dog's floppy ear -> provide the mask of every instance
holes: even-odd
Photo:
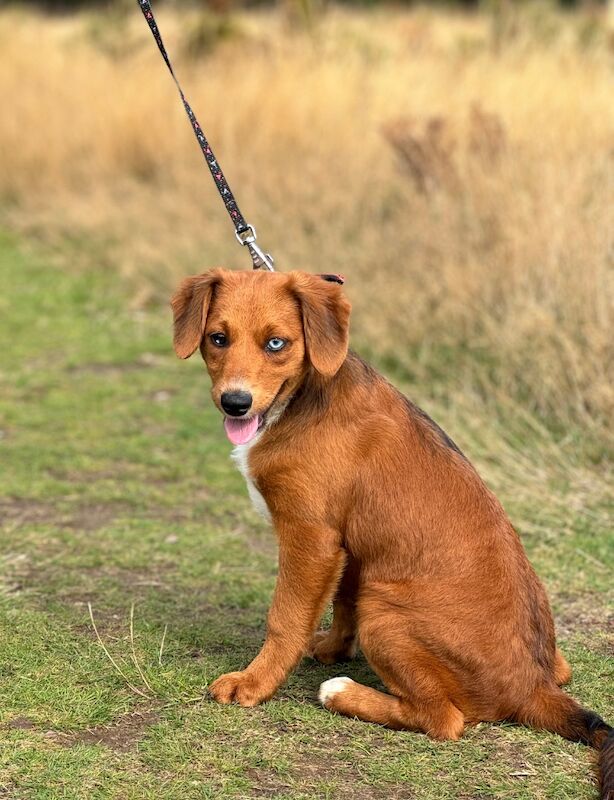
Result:
[[[349,319],[351,306],[338,283],[322,280],[322,276],[296,272],[291,274],[293,292],[299,303],[301,309],[306,348],[309,359],[314,369],[324,377],[333,377],[341,366],[347,355],[349,336]]]
[[[222,270],[216,269],[202,274],[185,278],[176,291],[171,300],[171,304],[174,320],[174,348],[177,356],[183,359],[187,358],[193,354],[200,344],[204,333],[207,315],[214,288],[222,281]]]

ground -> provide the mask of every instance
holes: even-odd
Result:
[[[378,684],[363,659],[347,665],[322,667],[307,658],[273,700],[255,709],[217,706],[206,697],[207,685],[222,672],[242,668],[258,650],[276,570],[274,536],[251,510],[243,482],[231,463],[218,412],[212,408],[202,363],[176,361],[170,346],[170,316],[165,306],[131,312],[122,283],[112,270],[60,269],[44,254],[6,237],[0,239],[0,339],[3,343],[0,371],[0,796],[13,800],[65,798],[167,799],[226,798],[352,798],[437,800],[481,798],[581,800],[595,797],[594,752],[551,735],[508,725],[478,725],[458,743],[436,743],[419,734],[390,731],[328,714],[315,700],[320,682],[341,673],[374,685]],[[565,480],[566,466],[553,473],[533,466],[555,459],[537,431],[513,474],[501,468],[514,441],[480,448],[483,419],[449,431],[498,491],[552,597],[561,647],[575,669],[569,691],[584,704],[612,720],[612,543],[608,527],[608,492],[586,490],[581,479]]]

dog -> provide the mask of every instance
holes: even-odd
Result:
[[[216,702],[254,706],[272,697],[306,653],[327,665],[351,658],[359,647],[390,693],[383,693],[341,676],[322,683],[318,698],[328,710],[392,728],[423,732],[438,740],[458,740],[467,725],[507,720],[556,733],[600,750],[601,798],[614,799],[614,730],[595,713],[583,708],[560,687],[570,681],[571,669],[557,647],[549,601],[503,508],[465,456],[439,426],[348,348],[350,308],[338,276],[217,270],[184,279],[172,299],[175,352],[184,360],[199,348],[212,381],[211,397],[224,416],[224,427],[255,507],[272,521],[279,543],[279,570],[262,649],[245,670],[222,675],[209,688]],[[334,600],[331,630],[316,631],[329,600]]]

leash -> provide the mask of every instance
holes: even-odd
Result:
[[[235,235],[239,243],[248,248],[253,262],[253,269],[265,269],[274,272],[273,259],[270,254],[264,253],[256,243],[257,234],[254,227],[245,220],[232,193],[220,166],[210,146],[192,109],[187,101],[175,74],[166,50],[150,4],[149,0],[138,0],[142,12],[177,88],[191,125],[215,184],[235,228]]]

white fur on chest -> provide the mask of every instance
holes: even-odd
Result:
[[[250,448],[254,443],[254,441],[249,443],[235,446],[232,454],[232,458],[245,479],[249,495],[255,510],[265,519],[270,522],[271,520],[271,515],[265,500],[257,488],[250,474],[248,461]]]

